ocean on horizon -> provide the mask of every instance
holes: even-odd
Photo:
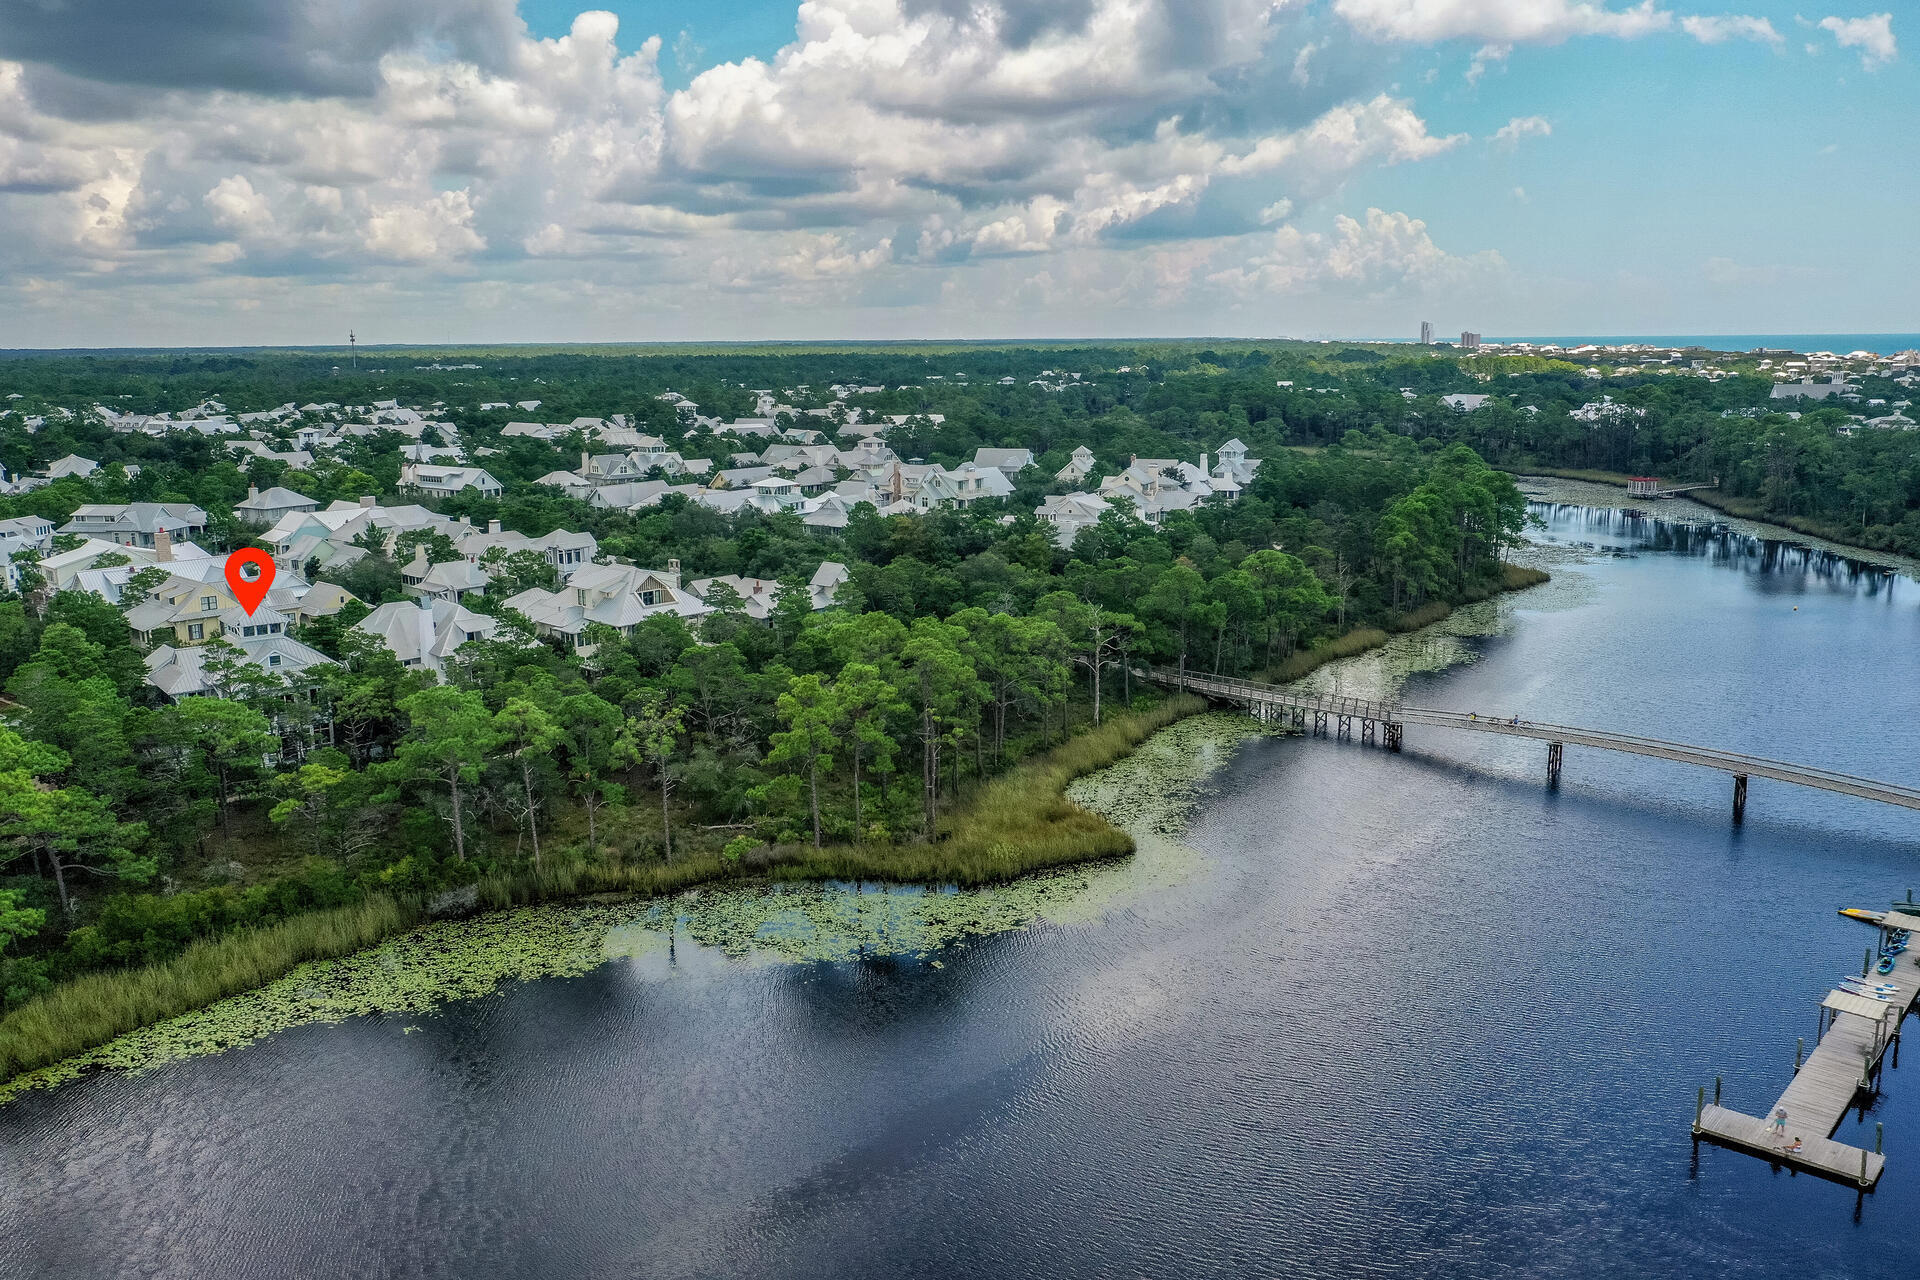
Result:
[[[1890,334],[1745,334],[1723,335],[1658,335],[1488,336],[1485,340],[1491,342],[1525,342],[1571,346],[1586,344],[1607,345],[1641,344],[1665,347],[1700,347],[1718,351],[1743,352],[1761,348],[1781,348],[1797,352],[1828,351],[1843,355],[1859,349],[1883,355],[1920,348],[1920,333]]]

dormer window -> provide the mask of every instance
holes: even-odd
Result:
[[[268,654],[268,667],[277,667],[281,665],[281,655],[277,654]]]

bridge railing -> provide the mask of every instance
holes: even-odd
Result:
[[[1873,799],[1920,811],[1920,787],[1883,781],[1823,768],[1610,730],[1592,729],[1475,712],[1404,706],[1399,700],[1382,702],[1331,695],[1294,692],[1275,685],[1232,677],[1186,673],[1159,667],[1135,670],[1139,676],[1162,684],[1240,702],[1382,721],[1388,724],[1422,724],[1518,736],[1657,757],[1743,775],[1748,774]]]
[[[1143,677],[1186,690],[1260,704],[1392,723],[1401,720],[1400,700],[1382,701],[1341,695],[1290,691],[1274,684],[1238,678],[1189,672],[1183,675],[1175,669],[1155,667],[1139,672]]]

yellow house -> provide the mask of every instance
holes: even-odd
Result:
[[[138,642],[148,645],[163,643],[178,645],[198,644],[221,634],[223,630],[220,615],[238,606],[238,602],[224,582],[204,582],[175,574],[153,590],[147,598],[127,612],[127,621]]]

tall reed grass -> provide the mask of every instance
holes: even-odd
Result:
[[[63,983],[0,1019],[0,1080],[64,1060],[122,1035],[276,980],[302,962],[351,953],[374,945],[417,922],[420,912],[385,895],[374,895],[355,905],[302,915],[273,925],[194,943],[179,955],[161,964],[91,974]]]
[[[1065,798],[1069,782],[1115,763],[1155,732],[1207,706],[1202,699],[1180,694],[1141,712],[1123,713],[984,784],[944,827],[943,838],[933,843],[763,849],[736,862],[704,853],[667,863],[554,859],[543,871],[494,876],[479,883],[476,906],[488,910],[602,894],[662,895],[698,885],[762,874],[785,880],[866,879],[973,886],[1007,880],[1025,873],[1131,853],[1132,837]],[[160,964],[98,973],[71,980],[0,1018],[0,1082],[92,1049],[121,1035],[274,981],[302,962],[365,950],[425,919],[424,903],[379,894],[359,904],[301,915],[278,923],[194,943],[178,956]],[[1364,627],[1294,654],[1266,674],[1278,682],[1299,679],[1324,663],[1362,653],[1388,641],[1388,631]],[[1545,582],[1549,575],[1534,569],[1504,564],[1501,579],[1476,598]],[[1394,621],[1394,630],[1411,630],[1446,616],[1451,606],[1435,601]]]
[[[771,869],[773,877],[784,879],[875,879],[946,884],[975,885],[1006,880],[1032,871],[1132,853],[1133,841],[1125,832],[1068,800],[1063,792],[1071,781],[1113,764],[1158,730],[1207,706],[1201,698],[1181,694],[1139,713],[1123,714],[988,782],[952,823],[941,841],[920,845],[841,846],[819,850],[803,849]]]
[[[1116,762],[1157,730],[1205,707],[1203,700],[1183,694],[1137,713],[1124,713],[985,784],[953,818],[942,841],[926,845],[881,845],[815,850],[789,847],[756,851],[734,863],[712,853],[687,856],[670,863],[553,859],[543,871],[491,876],[477,885],[476,908],[490,910],[602,894],[661,896],[702,884],[767,875],[782,879],[866,879],[975,885],[1009,879],[1030,871],[1130,853],[1131,837],[1064,798],[1068,782]],[[275,924],[198,942],[164,963],[88,975],[69,981],[0,1018],[0,1081],[73,1057],[125,1034],[272,982],[305,961],[343,956],[375,945],[425,920],[425,904],[381,894],[354,905],[295,917]]]

